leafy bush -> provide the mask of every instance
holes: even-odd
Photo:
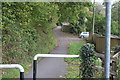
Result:
[[[101,69],[96,69],[95,66],[99,66],[100,67],[102,66],[102,62],[101,61],[98,57],[94,56],[94,51],[94,47],[92,46],[92,49],[93,51],[90,52],[93,52],[93,53],[89,54],[87,51],[91,50],[91,48],[90,48],[87,46],[87,48],[86,50],[86,45],[87,45],[91,45],[92,44],[87,44],[84,45],[80,43],[71,43],[69,47],[69,54],[76,54],[76,55],[80,54],[80,58],[69,58],[65,59],[68,63],[68,72],[66,76],[67,78],[94,78],[92,77],[98,78],[102,78],[102,73],[103,73]],[[91,70],[93,74],[94,73],[95,74],[91,77],[90,76],[91,72],[90,72]],[[86,75],[87,73],[87,76],[83,77],[83,75]],[[84,55],[82,52],[84,51]],[[91,64],[89,63],[92,62]],[[83,49],[84,46],[84,50]]]
[[[35,54],[43,54],[47,53],[46,54],[54,48],[55,44],[55,39],[53,35],[53,33],[51,29],[46,29],[46,31],[43,27],[43,29],[39,27],[37,27],[37,31],[34,27],[23,27],[25,28],[18,26],[20,25],[12,25],[14,26],[3,27],[2,44],[3,44],[2,49],[2,63],[7,64],[13,64],[15,63],[24,65],[25,64],[24,68],[26,67],[28,68],[29,66],[28,65],[32,64],[33,58]],[[20,75],[16,76],[14,76],[15,75],[11,76],[10,75],[11,79],[13,76],[15,77],[17,77]],[[6,73],[9,74],[11,73]]]
[[[41,31],[41,33],[39,30],[39,35],[37,31],[34,27],[21,27],[18,25],[11,25],[7,27],[3,27],[3,36],[2,41],[3,41],[2,43],[3,47],[2,45],[3,49],[3,63],[23,63],[23,61],[26,62],[24,61],[28,62],[31,61],[34,55],[40,53],[45,53],[50,52],[48,51],[52,49],[53,48],[49,48],[50,44],[52,46],[50,47],[54,47],[52,45],[56,46],[54,45],[56,44],[52,44],[54,43],[53,36],[51,32],[51,31],[50,29],[48,33],[48,30],[44,30],[41,28],[37,28],[42,30]],[[47,31],[46,35],[43,31]],[[29,57],[27,60],[26,56],[30,56]],[[40,46],[41,45],[43,46]],[[48,46],[48,49],[47,47]],[[47,50],[44,50],[45,49]]]
[[[114,47],[113,46],[112,51],[114,54],[120,51],[120,45],[118,45]]]
[[[17,63],[23,65],[26,71],[24,72],[28,72],[28,69],[32,63],[33,57],[36,54],[42,54],[50,52],[55,46],[55,39],[52,30],[52,28],[56,26],[57,18],[58,18],[56,13],[58,8],[57,9],[57,5],[53,3],[36,3],[22,2],[16,3],[18,2],[3,2],[2,5],[2,54],[2,63],[6,64],[10,64]],[[5,78],[16,78],[20,75],[15,73],[19,73],[14,70],[12,71],[17,75],[12,75],[9,70],[4,72],[7,73],[2,76]]]
[[[119,26],[117,22],[116,21],[112,21],[111,29],[111,33],[114,35],[116,35],[120,36],[119,30]]]
[[[57,9],[58,9],[56,4],[52,3],[36,3],[22,2],[18,3],[12,2],[3,2],[2,5],[2,21],[3,29],[2,27],[3,37],[3,44],[2,42],[3,48],[3,63],[15,63],[22,58],[22,59],[27,59],[22,57],[25,57],[25,55],[29,55],[31,58],[27,60],[29,60],[33,57],[32,56],[38,53],[42,53],[47,52],[51,49],[47,48],[47,50],[45,50],[42,47],[47,47],[49,44],[53,44],[51,46],[55,43],[53,39],[52,31],[52,27],[53,27],[57,26],[55,25],[57,21]],[[17,56],[21,57],[21,58],[14,61],[13,61]],[[44,45],[41,47],[39,44]],[[7,56],[11,56],[9,58],[9,60]],[[48,40],[48,41],[45,40],[49,39]],[[39,29],[38,27],[39,25]],[[43,39],[43,43],[42,41]],[[37,30],[38,29],[40,30]]]
[[[95,66],[95,62],[93,61],[95,61],[94,57],[95,59],[94,52],[94,46],[90,44],[86,44],[81,48],[80,53],[80,58],[81,62],[80,71],[83,78],[93,78],[95,70],[93,67]]]
[[[120,76],[120,54],[119,56],[120,49],[120,45],[116,46],[111,49],[112,54],[111,52],[112,56],[118,53],[118,55],[114,58],[115,62],[113,61],[114,66],[113,64],[112,66],[112,71],[116,72],[115,76],[116,78],[120,78],[119,74]]]
[[[106,30],[105,25],[106,25],[105,22],[105,17],[100,15],[101,14],[95,14],[95,26],[94,24],[95,31],[94,29],[95,33],[103,35],[105,35],[105,28]],[[118,23],[116,21],[112,20],[111,23],[111,33],[114,35],[118,35],[119,36],[120,35],[119,30]],[[87,16],[88,22],[86,22],[86,27],[87,25],[86,31],[91,32],[92,32],[92,16]]]
[[[98,14],[96,14],[95,19],[95,33],[105,35],[105,17]]]

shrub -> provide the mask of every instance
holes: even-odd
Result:
[[[80,71],[83,78],[92,78],[94,74],[95,70],[93,67],[95,66],[95,62],[94,57],[95,59],[94,52],[94,46],[90,44],[86,43],[88,44],[86,44],[81,48],[80,53],[80,58],[81,62]]]

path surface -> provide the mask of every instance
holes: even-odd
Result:
[[[67,74],[67,64],[64,60],[64,58],[45,58],[43,59],[38,63],[37,68],[37,78],[59,78],[61,76],[65,75],[66,72]],[[55,49],[52,51],[51,50],[51,54],[67,54],[68,48],[68,44],[72,42],[76,42],[76,43],[80,42],[80,39],[72,35],[62,32],[61,31],[61,27],[58,27],[54,29],[54,33],[56,37],[57,41],[57,45]],[[32,78],[32,69],[30,69],[30,71],[26,76],[25,74],[25,78]]]

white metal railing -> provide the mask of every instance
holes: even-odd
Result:
[[[9,68],[15,68],[19,69],[20,73],[20,80],[24,80],[24,68],[19,64],[0,64],[0,69]]]
[[[34,56],[33,65],[33,80],[36,80],[37,68],[37,58],[40,57],[47,57],[60,58],[78,58],[80,56],[78,55],[71,55],[59,54],[38,54]]]

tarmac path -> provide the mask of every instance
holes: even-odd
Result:
[[[64,76],[67,72],[67,64],[64,60],[64,58],[43,58],[37,65],[37,78],[60,78],[60,76]],[[54,29],[54,33],[56,37],[57,42],[57,46],[53,49],[54,50],[49,53],[52,54],[65,54],[69,53],[67,52],[68,50],[68,46],[69,44],[74,42],[75,43],[79,43],[80,41],[81,40],[77,37],[67,33],[65,33],[61,31],[61,27],[59,26]],[[25,75],[25,78],[32,78],[33,76],[32,77],[33,72],[32,71],[32,67],[27,75]]]

